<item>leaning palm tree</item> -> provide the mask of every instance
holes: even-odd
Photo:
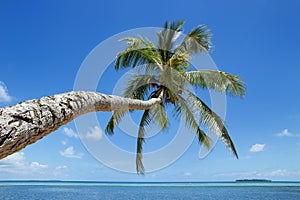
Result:
[[[205,127],[211,132],[220,137],[228,149],[238,158],[238,154],[221,117],[213,111],[210,108],[201,98],[191,91],[190,86],[197,88],[208,89],[213,89],[230,95],[243,97],[245,93],[244,82],[237,76],[225,72],[214,70],[194,70],[189,62],[193,54],[202,53],[207,53],[211,48],[210,33],[206,26],[201,25],[191,30],[180,43],[176,43],[182,31],[183,21],[166,23],[163,30],[157,33],[158,41],[157,46],[151,41],[141,36],[124,38],[123,40],[128,42],[127,48],[118,54],[115,65],[116,70],[127,68],[134,68],[138,69],[140,73],[136,73],[128,83],[124,93],[124,97],[142,100],[146,100],[154,98],[160,98],[161,102],[144,111],[140,121],[137,140],[136,161],[136,172],[143,174],[145,170],[142,161],[142,152],[146,126],[152,123],[158,123],[163,130],[166,130],[170,123],[167,114],[166,104],[172,105],[175,116],[179,117],[183,117],[187,126],[196,134],[200,144],[208,149],[211,148],[211,140],[207,133],[203,132]],[[114,132],[114,128],[131,109],[126,110],[118,110],[114,112],[106,127],[106,133],[112,135]]]

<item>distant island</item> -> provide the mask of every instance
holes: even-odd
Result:
[[[240,179],[236,180],[236,182],[272,182],[272,180],[264,179]]]

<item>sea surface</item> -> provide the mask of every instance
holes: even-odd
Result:
[[[86,182],[72,181],[68,182],[56,181],[0,181],[0,200],[20,200],[24,199],[33,200],[65,200],[69,199],[76,200],[83,200],[87,199],[96,200],[100,199],[145,200],[176,200],[191,199],[212,200],[216,199],[227,200],[300,200],[300,182],[277,182],[263,183],[254,182],[250,183],[222,182],[217,182],[169,183],[148,183],[104,182]]]

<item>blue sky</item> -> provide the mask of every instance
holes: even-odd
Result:
[[[141,1],[62,1],[12,1],[0,1],[0,103],[1,107],[14,104],[22,101],[72,90],[77,72],[85,58],[99,43],[116,34],[131,29],[143,27],[159,27],[167,20],[185,19],[185,33],[199,24],[206,24],[213,34],[212,40],[214,47],[210,55],[220,70],[240,75],[246,83],[247,93],[243,99],[228,97],[226,123],[231,136],[235,143],[240,159],[236,159],[227,151],[222,142],[218,142],[212,152],[204,159],[198,159],[199,145],[195,141],[180,159],[164,169],[142,176],[120,172],[106,167],[89,154],[78,137],[74,122],[70,123],[34,144],[15,154],[0,161],[0,179],[48,179],[71,180],[128,181],[192,181],[233,180],[239,178],[269,178],[275,180],[300,180],[300,125],[299,84],[300,29],[299,14],[300,2],[296,0],[286,1],[257,0],[245,2],[236,0],[222,1],[150,1],[142,3]],[[122,140],[121,133],[110,139],[121,147],[135,150],[135,140]],[[155,136],[157,147],[165,144],[171,137],[173,129],[169,129],[168,133]],[[97,91],[110,93],[109,87],[118,79],[114,79],[99,85]],[[107,69],[105,78],[121,76],[123,72]],[[103,127],[110,113],[97,113]],[[150,141],[145,144],[145,151],[156,150]]]

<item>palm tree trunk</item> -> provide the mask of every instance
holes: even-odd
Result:
[[[80,91],[78,92],[72,92],[54,95],[52,96],[44,97],[38,100],[31,100],[22,102],[13,106],[9,106],[4,108],[0,108],[0,159],[12,154],[20,150],[26,146],[35,142],[45,136],[56,130],[61,126],[69,122],[80,115],[90,112],[99,111],[126,110],[145,110],[150,109],[151,106],[161,102],[161,98],[153,98],[147,101],[125,98],[117,96],[103,94],[95,92],[90,92]]]

